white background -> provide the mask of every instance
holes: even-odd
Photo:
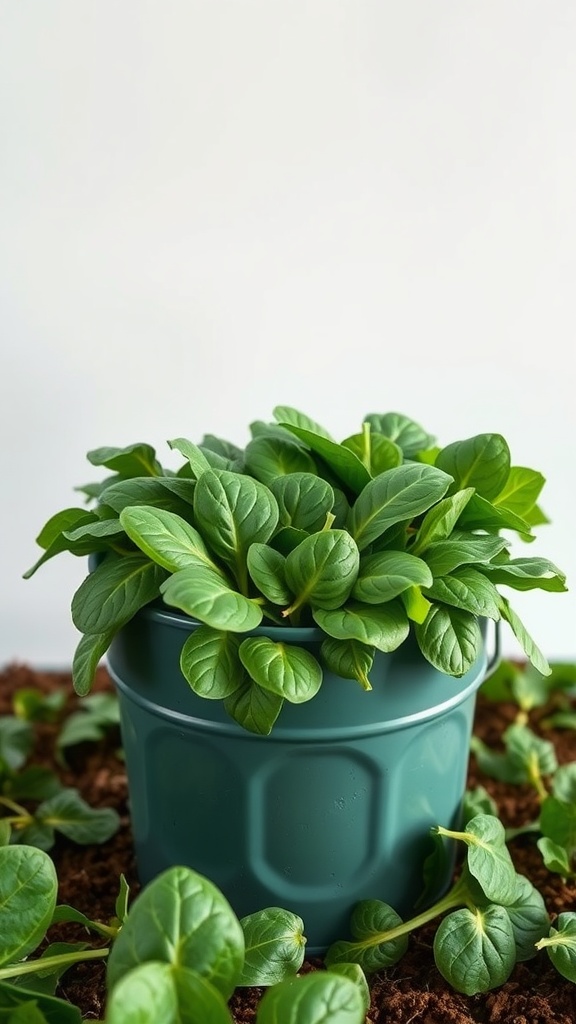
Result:
[[[548,556],[575,580],[574,459],[576,391],[574,373],[576,6],[572,0],[450,0],[394,3],[387,0],[1,0],[0,5],[0,428],[0,664],[16,661],[55,667],[69,665],[78,636],[68,614],[72,593],[87,571],[84,562],[62,554],[27,582],[20,575],[37,558],[36,535],[50,514],[79,500],[72,487],[102,475],[84,460],[91,447],[149,441],[169,466],[168,438],[213,432],[243,444],[251,419],[269,419],[275,403],[298,406],[341,438],[356,431],[365,412],[401,411],[420,421],[442,444],[483,431],[503,432],[510,444],[514,463],[540,469],[548,479],[540,502],[552,520],[527,553]],[[548,657],[576,659],[574,596],[570,593],[513,595],[513,604]],[[506,629],[505,654],[519,650]]]

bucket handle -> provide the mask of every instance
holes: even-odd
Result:
[[[492,652],[488,657],[486,670],[484,679],[487,679],[496,669],[500,663],[501,659],[501,644],[500,621],[492,621],[493,628],[492,632],[493,636],[493,648]]]

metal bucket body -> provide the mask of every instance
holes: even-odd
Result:
[[[429,828],[436,824],[457,826],[465,787],[476,692],[486,673],[486,653],[461,680],[439,673],[425,661],[410,639],[391,655],[377,653],[370,676],[373,689],[366,693],[357,683],[325,672],[321,690],[308,704],[285,704],[269,737],[249,733],[230,719],[221,702],[198,697],[183,678],[178,662],[185,637],[198,626],[185,616],[147,607],[120,631],[109,650],[108,665],[119,694],[123,742],[128,772],[131,818],[139,876],[143,885],[170,865],[184,863],[210,878],[223,891],[239,917],[271,905],[292,910],[304,919],[308,955],[321,954],[332,941],[349,936],[349,916],[357,900],[376,898],[392,905],[403,916],[410,915],[423,889],[422,866],[430,849]],[[317,655],[323,634],[318,630],[270,627],[254,632],[307,647]],[[450,858],[427,902],[440,895],[449,883],[454,862]]]

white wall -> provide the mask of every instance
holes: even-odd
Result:
[[[342,437],[354,431],[366,411],[401,410],[419,420],[444,443],[482,431],[500,431],[510,440],[514,462],[540,469],[548,479],[541,502],[552,519],[530,551],[553,559],[575,580],[576,556],[573,531],[575,411],[574,365],[576,8],[572,0],[414,0],[398,4],[383,0],[25,0],[0,2],[0,145],[1,515],[0,662],[69,665],[77,637],[69,618],[70,594],[86,573],[84,564],[64,554],[26,582],[20,575],[36,558],[35,535],[53,511],[77,502],[72,487],[96,476],[83,457],[90,447],[148,440],[170,461],[165,439],[183,434],[197,441],[206,430],[243,442],[249,420],[268,417],[277,402],[299,406]],[[576,658],[574,597],[571,593],[518,595],[514,605],[549,658]],[[505,654],[518,651],[506,633]]]

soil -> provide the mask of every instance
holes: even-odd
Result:
[[[436,921],[412,934],[408,952],[399,963],[371,980],[372,1002],[368,1020],[373,1024],[572,1024],[576,1021],[576,986],[559,975],[543,951],[529,961],[516,966],[506,985],[485,994],[467,997],[451,990],[435,968],[432,950]],[[66,769],[56,765],[53,754],[57,725],[37,723],[37,742],[32,760],[58,771],[64,785],[74,786],[93,807],[115,807],[121,818],[121,828],[111,840],[100,846],[79,846],[61,836],[51,851],[59,878],[59,901],[73,906],[93,919],[107,921],[112,917],[121,873],[128,879],[132,900],[139,890],[127,805],[127,781],[117,733],[113,728],[102,741],[82,744],[69,750]],[[576,886],[547,871],[532,836],[513,839],[509,848],[518,871],[526,875],[543,894],[552,923],[559,912],[576,910]],[[57,994],[79,1007],[85,1020],[102,1020],[105,1012],[105,964],[92,962],[67,971]],[[63,688],[67,698],[65,714],[82,705],[74,695],[69,673],[40,672],[25,664],[12,664],[0,671],[0,714],[12,714],[12,694],[20,687],[33,687],[46,693]],[[534,790],[528,786],[509,786],[481,775],[471,755],[469,767],[469,785],[483,784],[497,802],[503,824],[515,828],[538,817],[538,804]],[[515,705],[490,703],[480,693],[473,731],[492,746],[497,745],[504,729],[518,713]],[[576,759],[575,731],[545,729],[542,724],[543,713],[541,708],[530,717],[529,725],[554,744],[560,764]],[[238,989],[229,1003],[235,1024],[253,1024],[262,989]],[[86,934],[78,925],[65,924],[51,928],[50,939],[83,940]],[[105,667],[99,667],[94,692],[112,689]],[[321,961],[306,960],[302,971],[322,969]]]

